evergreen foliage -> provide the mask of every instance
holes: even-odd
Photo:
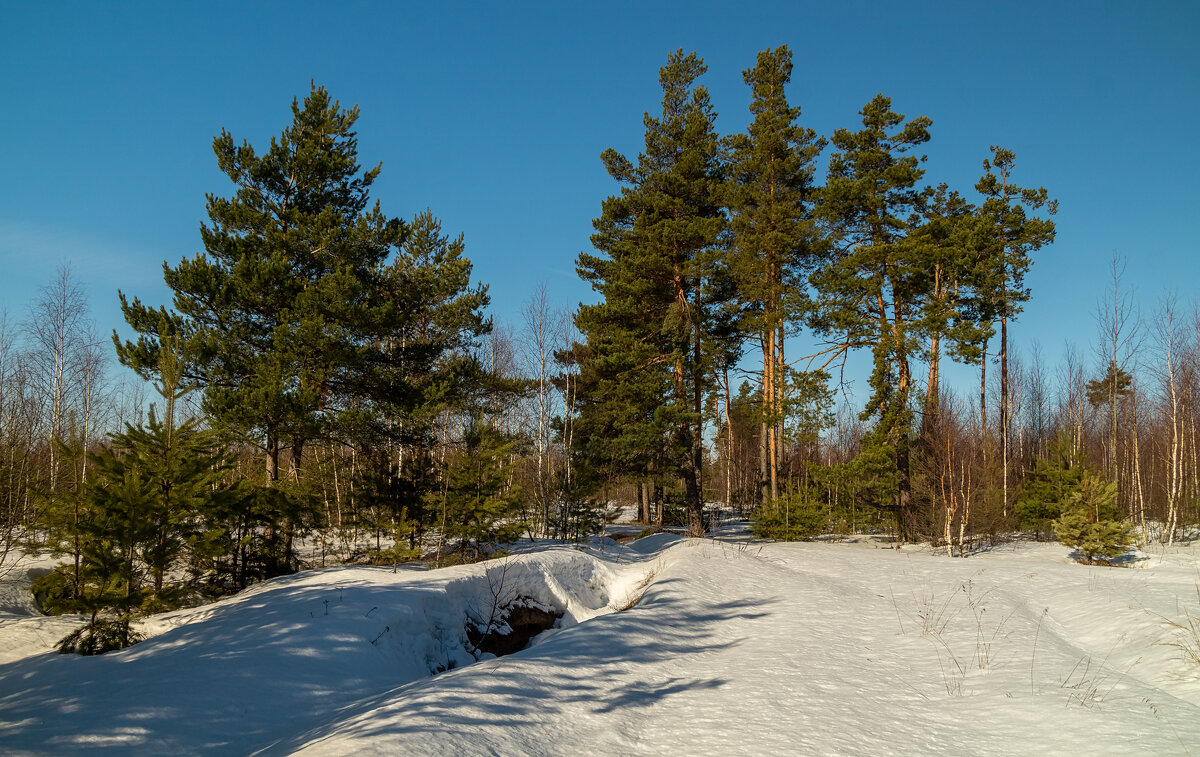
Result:
[[[1125,553],[1134,542],[1133,528],[1121,521],[1115,503],[1117,492],[1117,483],[1104,481],[1090,471],[1085,471],[1083,477],[1075,486],[1063,508],[1064,512],[1053,524],[1059,540],[1063,545],[1074,548],[1080,553],[1082,562],[1093,564],[1104,559],[1114,559]]]
[[[360,168],[355,131],[358,108],[344,109],[315,84],[303,103],[292,101],[292,124],[261,153],[224,131],[213,141],[218,165],[236,186],[232,197],[207,196],[209,221],[201,227],[204,251],[163,270],[174,295],[174,310],[152,309],[121,296],[126,319],[141,336],[130,342],[115,340],[120,359],[146,377],[156,376],[159,346],[168,342],[180,345],[183,384],[203,389],[203,408],[228,443],[254,446],[266,453],[265,489],[247,480],[209,504],[190,540],[195,569],[215,580],[213,587],[232,588],[298,568],[295,541],[320,521],[320,501],[304,466],[306,449],[317,443],[355,451],[366,465],[352,467],[346,478],[371,515],[353,506],[354,516],[387,533],[404,527],[413,548],[433,522],[426,496],[438,488],[440,472],[430,457],[446,417],[498,388],[471,351],[489,330],[487,287],[474,285],[462,235],[452,239],[429,209],[407,222],[385,216],[368,193],[381,168]]]
[[[72,417],[67,424],[68,435],[66,439],[52,439],[51,444],[56,447],[59,479],[55,488],[47,492],[38,518],[41,531],[42,545],[30,540],[29,549],[35,551],[44,546],[55,557],[71,557],[70,564],[58,566],[54,571],[35,580],[33,590],[44,610],[53,614],[75,611],[82,592],[85,531],[89,515],[86,483],[89,475],[87,453],[77,424]]]
[[[1084,479],[1086,469],[1080,451],[1066,432],[1062,432],[1049,446],[1047,456],[1036,458],[1033,467],[1017,500],[1016,509],[1019,522],[1022,528],[1031,529],[1040,533],[1048,531],[1052,522],[1063,514],[1063,509],[1073,493]]]
[[[754,514],[753,534],[758,537],[786,541],[807,540],[819,535],[823,532],[828,519],[824,504],[805,491],[786,495],[759,506]]]
[[[391,563],[393,567],[393,573],[397,571],[399,563],[417,559],[421,556],[423,550],[418,546],[413,546],[416,540],[417,532],[416,523],[408,517],[407,508],[402,508],[391,525],[390,534],[392,541],[391,546],[378,552],[377,559]]]
[[[450,465],[446,475],[443,532],[446,538],[458,540],[462,550],[477,560],[499,547],[517,541],[527,524],[521,521],[522,503],[520,489],[511,483],[513,440],[507,439],[496,429],[477,419],[464,432],[464,450]]]
[[[673,52],[658,77],[663,91],[661,118],[645,115],[645,151],[634,162],[611,148],[601,156],[608,173],[623,185],[620,195],[606,198],[591,241],[601,255],[580,254],[576,270],[604,299],[598,304],[580,307],[575,323],[587,339],[587,352],[580,352],[582,371],[580,386],[594,392],[581,408],[581,423],[598,431],[580,437],[585,440],[612,439],[597,456],[607,457],[623,467],[647,477],[655,464],[662,475],[683,480],[692,534],[703,534],[701,495],[703,405],[715,345],[711,338],[725,291],[713,283],[724,281],[717,242],[725,223],[722,208],[723,166],[708,91],[696,81],[706,68],[694,53]]]
[[[1094,407],[1114,404],[1132,393],[1133,377],[1114,361],[1110,360],[1103,378],[1087,381],[1086,390],[1088,402]]]
[[[980,227],[980,262],[975,281],[982,321],[1000,321],[1000,402],[999,435],[1001,448],[1004,508],[1007,513],[1010,409],[1008,362],[1008,322],[1022,311],[1022,303],[1029,299],[1029,291],[1025,284],[1025,276],[1032,264],[1032,253],[1053,241],[1056,229],[1052,221],[1033,216],[1031,212],[1044,208],[1052,215],[1057,212],[1057,200],[1049,200],[1046,188],[1026,189],[1010,182],[1015,163],[1015,153],[992,145],[992,158],[983,162],[984,173],[975,188],[985,198],[979,209]]]
[[[152,600],[147,609],[169,609],[182,602],[181,587],[167,586],[166,575],[176,566],[196,528],[199,516],[215,498],[222,496],[225,462],[214,451],[218,443],[212,432],[200,429],[197,419],[189,418],[177,425],[177,403],[193,389],[182,385],[182,363],[178,341],[173,339],[161,346],[156,389],[164,401],[161,419],[152,405],[146,424],[127,428],[125,432],[110,437],[110,453],[123,453],[125,459],[137,460],[142,472],[155,490],[154,500],[144,517],[153,534],[141,550],[141,559],[149,572],[152,585]]]
[[[924,293],[916,329],[928,339],[929,374],[926,385],[920,439],[924,444],[936,425],[941,390],[940,377],[940,361],[943,352],[956,361],[969,364],[979,364],[983,359],[983,346],[992,335],[991,322],[981,316],[973,284],[979,257],[979,238],[977,208],[943,183],[936,188],[923,205],[919,225],[911,230],[906,241],[909,255],[921,264],[914,270],[914,287]]]
[[[162,380],[155,385],[166,404],[161,420],[152,405],[146,425],[128,426],[124,432],[111,434],[106,449],[87,453],[88,466],[72,534],[81,556],[75,566],[67,565],[36,581],[34,591],[45,597],[43,608],[53,612],[80,612],[89,616],[88,627],[60,642],[61,650],[92,654],[134,643],[136,636],[130,629],[131,618],[139,612],[154,612],[177,607],[188,599],[188,587],[167,579],[173,569],[181,566],[184,549],[203,513],[214,498],[220,498],[222,461],[212,453],[212,435],[198,429],[193,418],[176,425],[176,402],[189,391],[180,387],[180,364],[177,344],[162,344],[157,371]]]
[[[300,566],[293,540],[312,533],[320,524],[320,504],[315,495],[299,484],[283,481],[271,488],[240,480],[227,489],[215,491],[199,516],[199,527],[188,539],[191,550],[191,569],[202,582],[201,588],[215,596],[240,590],[258,581],[295,572]]]
[[[981,253],[977,284],[991,317],[1005,323],[1021,311],[1021,303],[1027,301],[1030,293],[1024,279],[1032,264],[1032,253],[1054,241],[1055,226],[1052,221],[1034,216],[1031,212],[1045,208],[1052,215],[1057,212],[1057,200],[1050,200],[1046,188],[1025,188],[1010,182],[1016,162],[1015,153],[1004,148],[992,146],[992,158],[983,161],[984,173],[975,188],[985,199],[978,209],[981,222]]]
[[[482,313],[489,303],[486,285],[471,285],[472,264],[465,254],[463,235],[453,239],[442,232],[442,223],[427,209],[412,219],[409,235],[381,276],[384,325],[378,353],[359,380],[363,402],[343,415],[346,441],[362,446],[370,464],[363,469],[359,482],[367,503],[386,517],[385,532],[407,525],[410,548],[414,548],[424,532],[436,522],[436,514],[427,509],[428,494],[437,490],[439,471],[431,456],[438,442],[439,419],[449,412],[461,412],[495,377],[488,377],[472,351],[492,328],[491,320]]]
[[[127,648],[143,640],[143,636],[131,627],[126,620],[97,619],[92,622],[73,631],[58,642],[55,647],[59,653],[91,656]]]
[[[810,496],[816,497],[818,491],[826,509],[828,527],[839,533],[881,532],[894,527],[895,521],[889,514],[871,504],[896,489],[897,477],[892,458],[877,448],[867,448],[848,462],[809,466],[810,481],[809,488]]]
[[[606,510],[605,503],[586,492],[595,492],[598,486],[587,486],[577,482],[569,486],[563,486],[558,516],[559,522],[558,532],[565,538],[578,542],[602,530],[607,520],[611,520]]]
[[[807,277],[815,266],[823,243],[813,215],[815,161],[827,142],[813,130],[796,124],[801,108],[789,105],[785,91],[792,72],[791,50],[784,46],[758,53],[756,66],[743,72],[743,80],[751,87],[753,98],[749,111],[755,116],[746,133],[727,138],[730,160],[727,202],[731,216],[729,272],[741,307],[739,329],[758,338],[763,362],[761,422],[766,435],[761,469],[767,474],[761,486],[768,496],[778,496],[777,473],[781,447],[780,428],[788,413],[784,407],[788,371],[782,346],[790,324],[797,322],[808,306]]]
[[[861,110],[863,128],[856,132],[839,128],[831,139],[836,151],[831,158],[826,186],[821,195],[819,211],[835,246],[831,257],[810,279],[820,294],[809,322],[818,333],[833,338],[842,349],[871,348],[875,362],[869,383],[872,393],[860,417],[877,421],[864,445],[890,454],[899,479],[896,492],[873,504],[897,513],[901,541],[916,538],[911,488],[910,453],[912,422],[910,395],[914,386],[910,360],[920,354],[920,314],[926,292],[920,284],[926,274],[925,261],[915,258],[912,246],[905,243],[912,224],[911,218],[930,194],[916,185],[925,172],[919,166],[924,157],[908,154],[929,139],[930,118],[920,117],[909,120],[891,109],[891,99],[879,94]]]
[[[161,340],[177,334],[183,349],[186,379],[204,388],[204,408],[220,426],[266,451],[266,482],[279,480],[279,454],[287,447],[298,465],[305,444],[334,422],[352,400],[358,377],[379,343],[382,314],[377,282],[380,268],[391,251],[405,239],[408,227],[402,221],[385,217],[377,204],[369,208],[368,190],[380,171],[378,166],[363,172],[357,162],[356,107],[345,111],[315,84],[302,105],[292,102],[293,123],[260,155],[245,141],[239,146],[226,130],[213,141],[218,165],[237,187],[232,198],[208,195],[209,223],[201,225],[204,252],[164,268],[164,279],[174,293],[174,311],[154,310],[120,295],[126,320],[141,336],[133,343],[114,338],[120,360],[148,378],[154,375]]]

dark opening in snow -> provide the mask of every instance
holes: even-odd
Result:
[[[529,597],[519,597],[511,603],[497,612],[497,619],[481,630],[475,624],[468,624],[466,631],[468,640],[478,653],[488,653],[498,656],[508,655],[526,648],[534,637],[553,626],[563,615],[562,611],[544,607]]]

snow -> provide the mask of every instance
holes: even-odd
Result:
[[[5,562],[0,567],[0,664],[6,663],[51,651],[59,640],[79,626],[84,620],[79,616],[41,617],[34,598],[29,588],[34,577],[50,572],[58,561],[46,555],[30,555],[9,553]],[[0,667],[0,678],[5,668]]]
[[[87,659],[47,651],[79,619],[20,616],[13,606],[0,623],[0,751],[9,754],[517,754],[1039,754],[1200,754],[1200,665],[1182,658],[1177,623],[1200,614],[1198,545],[1141,553],[1126,568],[1077,565],[1061,545],[1022,543],[955,560],[922,546],[888,549],[874,541],[778,544],[739,539],[697,540],[659,533],[627,544],[533,545],[504,560],[438,570],[328,567],[268,582],[213,605],[151,617],[142,628],[152,638],[125,651]],[[488,617],[493,602],[521,596],[564,613],[560,623],[519,654],[476,661],[464,646],[466,622]]]

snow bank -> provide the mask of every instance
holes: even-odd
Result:
[[[59,640],[79,627],[86,619],[76,615],[67,615],[50,618],[42,616],[30,591],[30,586],[35,577],[51,571],[57,563],[56,559],[42,555],[22,555],[19,559],[5,565],[0,574],[0,664],[7,663],[52,651]]]
[[[216,605],[154,618],[157,636],[127,651],[89,659],[42,654],[0,666],[0,745],[5,753],[358,754],[560,754],[608,752],[634,754],[1120,754],[1138,752],[1186,754],[1200,744],[1200,667],[1181,658],[1175,621],[1200,611],[1195,547],[1140,556],[1131,569],[1079,566],[1057,545],[1019,545],[957,561],[923,549],[881,550],[870,543],[778,544],[693,540],[662,534],[623,546],[537,548],[503,561],[431,571],[360,567],[324,569],[269,582]],[[558,627],[518,654],[476,662],[464,642],[464,625],[498,600],[520,595],[564,613]]]
[[[5,753],[128,752],[243,753],[266,747],[318,718],[368,696],[441,671],[476,663],[465,643],[465,622],[495,598],[490,587],[503,584],[502,595],[518,592],[565,610],[564,628],[609,611],[609,600],[638,574],[637,558],[560,547],[489,563],[431,571],[365,567],[327,568],[265,582],[236,596],[208,606],[156,616],[142,626],[152,638],[127,650],[92,658],[56,655],[45,650],[79,621],[37,617],[20,619],[19,626],[0,626],[0,647],[14,650],[10,657],[33,655],[0,666],[0,743]]]

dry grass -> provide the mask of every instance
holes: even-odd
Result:
[[[1164,645],[1177,648],[1184,662],[1200,667],[1200,581],[1196,583],[1197,611],[1192,611],[1185,607],[1181,608],[1183,616],[1182,620],[1173,620],[1161,616],[1164,623],[1175,631],[1176,641],[1170,642],[1163,642]]]
[[[616,612],[622,612],[633,608],[640,600],[648,588],[654,581],[663,568],[661,557],[639,581],[626,598],[625,600],[613,606]]]

